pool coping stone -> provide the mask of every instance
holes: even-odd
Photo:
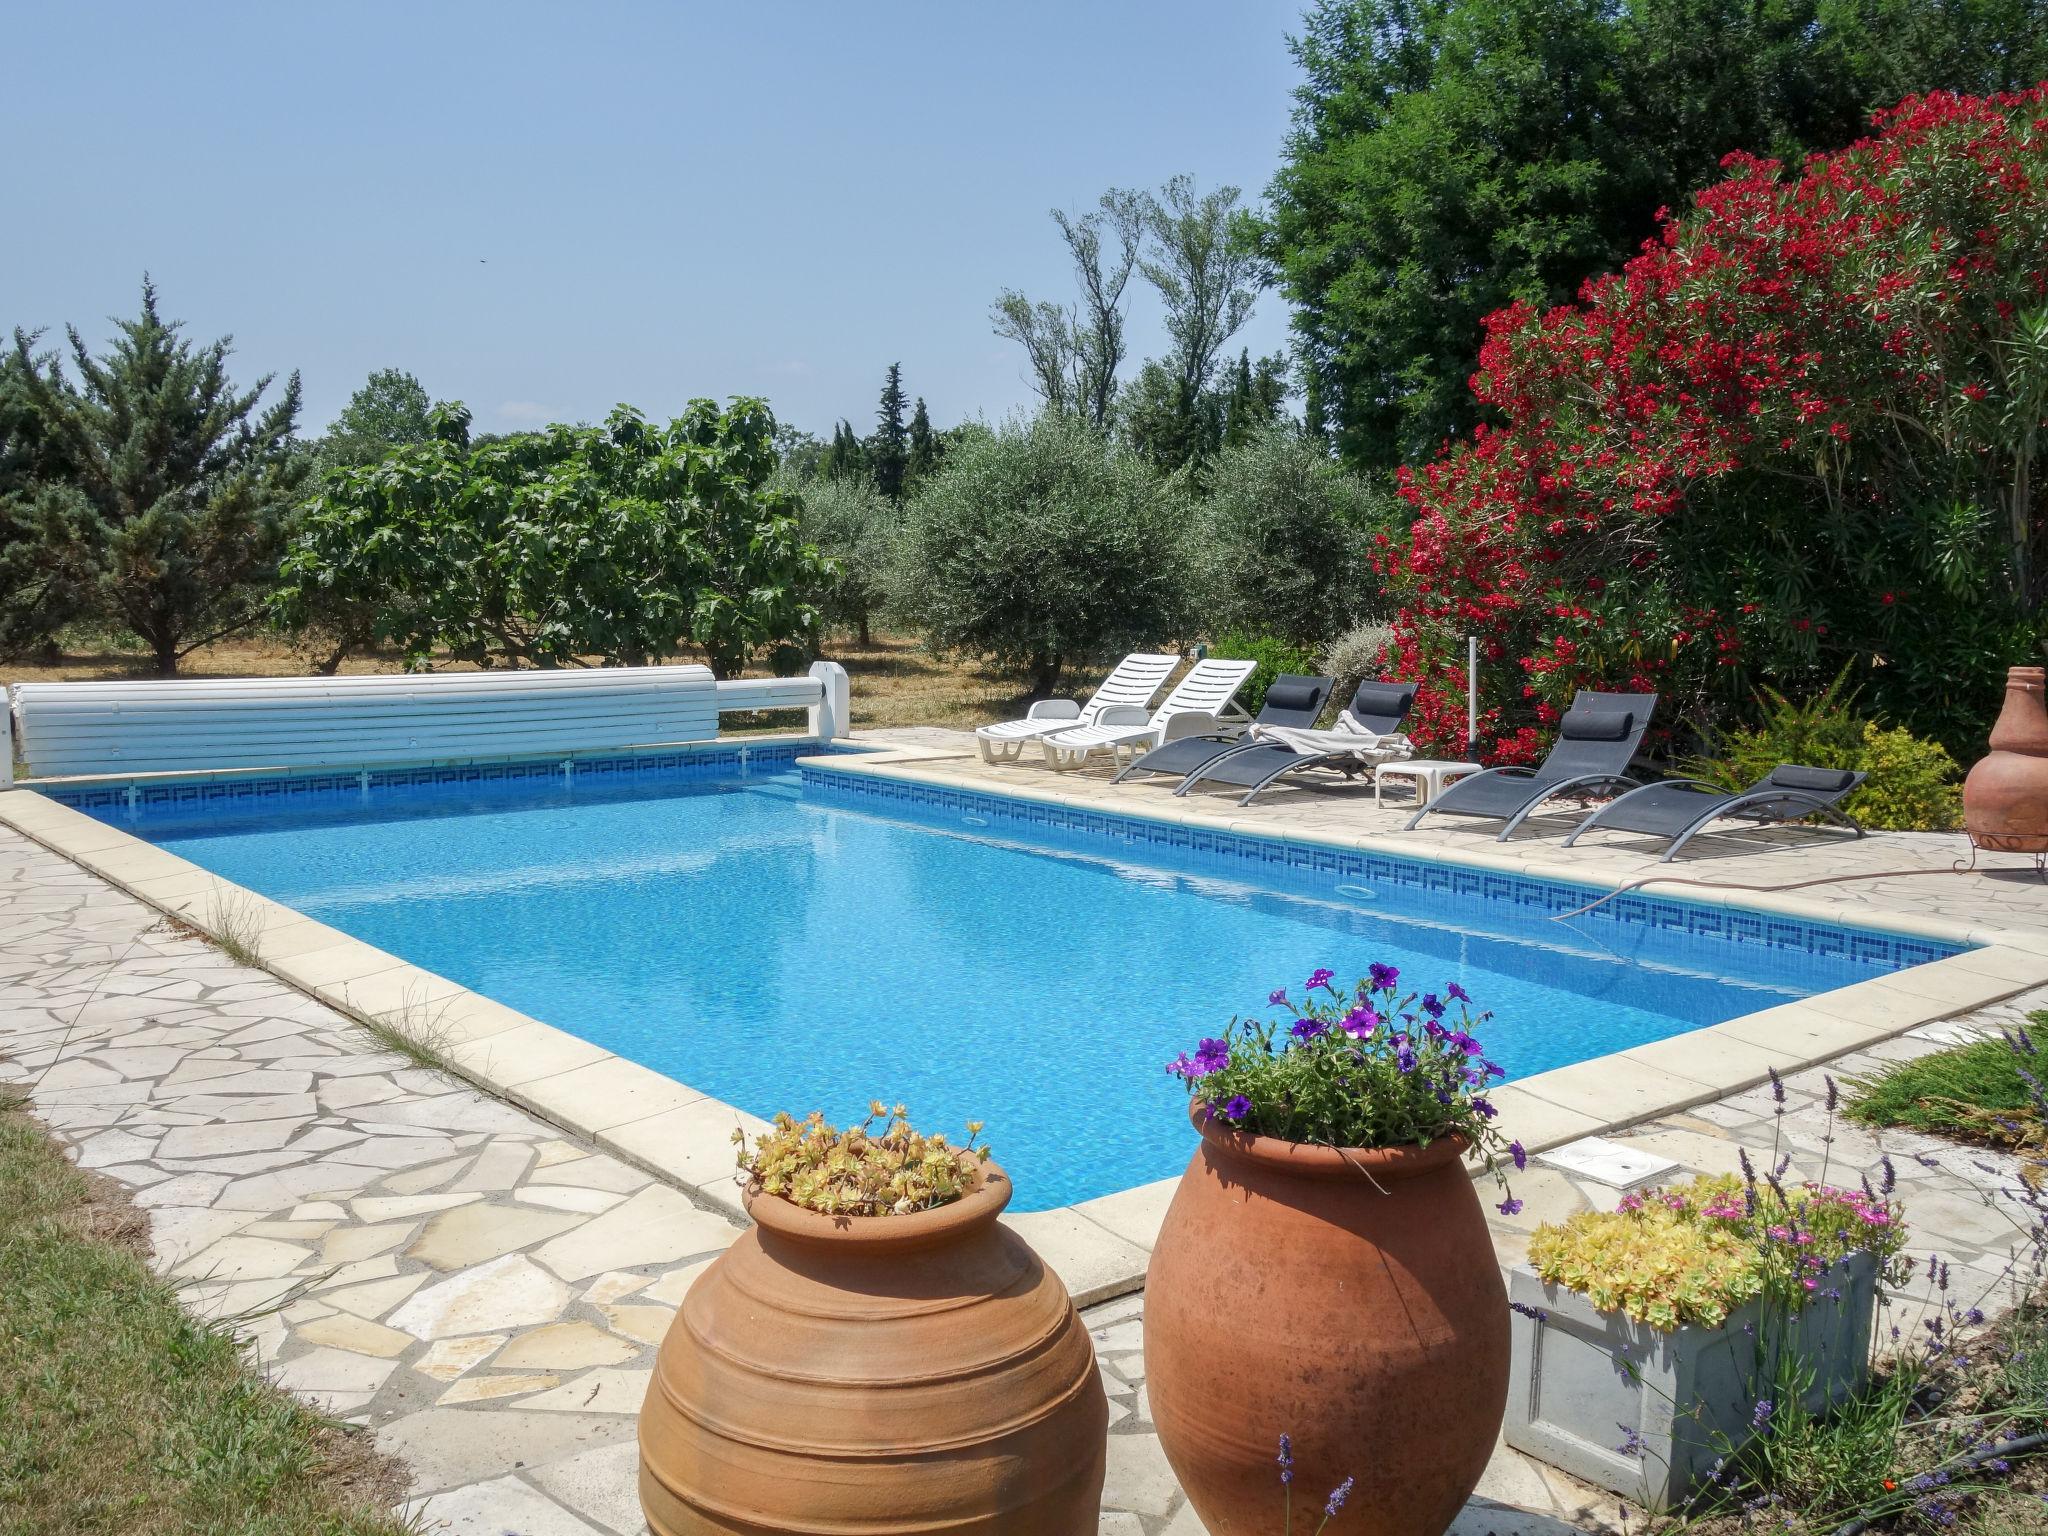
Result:
[[[732,1165],[732,1132],[765,1129],[758,1117],[309,918],[81,811],[40,794],[0,793],[0,822],[217,942],[226,934],[247,946],[262,969],[357,1021],[407,1033],[458,1077],[606,1150],[729,1219],[747,1220]],[[2048,983],[2048,950],[2039,935],[1891,913],[1875,919],[1797,897],[1704,888],[1683,898],[1975,946],[1950,957],[1509,1083],[1491,1093],[1502,1127],[1533,1154],[1707,1103],[1934,1022]],[[1002,1218],[1035,1247],[1082,1307],[1143,1289],[1146,1262],[1179,1178],[1169,1177],[1066,1206]],[[1120,815],[1496,870],[1599,888],[1604,882],[1554,860],[1433,846],[1425,853],[1381,835],[1314,828],[1286,831],[1197,810],[1118,804]],[[852,755],[796,757],[797,766],[993,792],[985,782],[945,770],[957,753],[895,745]],[[1043,803],[1101,809],[1107,785],[1081,779],[1069,795],[1024,786],[1000,792]],[[814,737],[761,734],[700,745],[815,743]],[[512,1065],[502,1038],[517,1032],[520,1061]]]

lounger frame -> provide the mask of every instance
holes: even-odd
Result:
[[[1858,774],[1854,780],[1834,795],[1777,786],[1728,794],[1710,781],[1694,778],[1665,779],[1631,790],[1597,809],[1566,836],[1561,846],[1571,847],[1583,833],[1601,826],[1604,818],[1642,796],[1674,787],[1689,786],[1703,790],[1701,813],[1674,835],[1632,827],[1608,826],[1608,830],[1626,831],[1649,837],[1667,836],[1671,839],[1658,862],[1670,862],[1689,841],[1719,820],[1752,816],[1764,824],[1789,822],[1818,814],[1834,825],[1850,831],[1857,840],[1867,835],[1864,829],[1834,803],[1854,790],[1867,775]],[[1797,809],[1798,815],[1755,815],[1781,807]]]

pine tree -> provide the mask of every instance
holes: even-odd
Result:
[[[936,470],[943,452],[943,442],[932,428],[925,401],[917,397],[909,429],[909,451],[906,469],[906,489],[912,489]]]
[[[877,411],[877,427],[867,444],[876,490],[893,501],[900,501],[903,494],[909,450],[909,435],[904,419],[906,400],[902,387],[900,363],[892,363],[888,368]]]
[[[256,407],[272,376],[238,393],[226,375],[227,337],[200,348],[179,336],[180,324],[160,317],[154,286],[145,279],[139,317],[119,323],[119,338],[96,358],[74,327],[68,331],[75,385],[57,360],[32,357],[29,338],[16,333],[16,381],[39,420],[62,482],[75,492],[78,515],[67,523],[74,553],[93,564],[104,608],[148,643],[160,675],[169,676],[190,650],[251,626],[260,617],[268,581],[275,575],[283,524],[306,473],[306,455],[292,451],[301,387],[294,373],[277,401],[259,414]]]

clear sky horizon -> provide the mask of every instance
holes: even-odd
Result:
[[[895,360],[938,424],[1003,415],[1032,401],[1020,349],[991,333],[987,310],[1001,287],[1066,301],[1074,287],[1050,208],[1086,209],[1107,186],[1155,187],[1179,171],[1259,200],[1279,158],[1297,74],[1286,46],[1301,0],[1138,0],[1003,7],[505,3],[166,6],[85,2],[11,7],[6,27],[12,66],[0,109],[11,154],[4,205],[17,235],[0,248],[0,324],[60,333],[70,322],[97,348],[152,274],[164,309],[201,341],[232,332],[236,382],[300,370],[306,395],[301,432],[317,435],[372,369],[402,367],[438,397],[464,399],[482,430],[598,418],[620,400],[665,416],[696,395],[764,394],[782,419],[826,437],[841,416],[868,430],[886,365]],[[1269,291],[1234,343],[1260,354],[1286,345],[1285,302]],[[1133,362],[1164,347],[1156,297],[1134,277]]]

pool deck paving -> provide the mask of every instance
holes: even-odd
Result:
[[[659,1339],[691,1279],[733,1238],[730,1113],[685,1115],[602,1072],[558,1095],[532,1090],[604,1066],[558,1033],[411,971],[398,978],[280,918],[263,926],[260,971],[164,920],[163,907],[204,920],[208,885],[129,892],[177,871],[98,875],[82,865],[144,846],[41,811],[21,793],[2,795],[0,839],[0,1079],[27,1087],[34,1111],[84,1164],[126,1184],[149,1212],[157,1260],[196,1311],[234,1322],[273,1379],[370,1430],[413,1468],[415,1507],[429,1531],[638,1532],[633,1425]],[[1632,1086],[1610,1057],[1601,1082],[1508,1100],[1502,1118],[1526,1142],[1562,1148],[1592,1134],[1690,1171],[1731,1172],[1738,1154],[1792,1155],[1792,1176],[1853,1179],[1881,1150],[1872,1134],[1826,1121],[1822,1070],[1840,1079],[2016,1019],[2048,1002],[2048,892],[2011,861],[1997,874],[1875,880],[1798,895],[1844,920],[1976,935],[1989,958],[1913,987],[1843,989],[1831,1011],[1780,1017],[1741,1058],[1742,1086],[1714,1086],[1727,1065],[1669,1052]],[[2024,1224],[2008,1158],[1887,1132],[1917,1252],[1949,1260],[1961,1305],[1997,1304]],[[1120,1295],[1087,1308],[1113,1416],[1102,1531],[1134,1536],[1199,1533],[1164,1461],[1145,1406],[1140,1295]],[[1685,874],[1768,885],[1878,869],[1941,869],[1957,861],[1960,838],[1881,835],[1856,843],[1793,832],[1684,861]],[[1081,1297],[1114,1292],[1100,1277],[1141,1265],[1171,1190],[1171,1180],[1019,1223]],[[1613,1526],[1616,1501],[1502,1447],[1456,1530],[1471,1536]],[[1173,815],[1159,793],[1026,766],[990,768],[963,755],[957,733],[898,734],[895,773]],[[382,1050],[362,1018],[487,1018],[502,1026],[486,1073],[473,1043],[464,1078],[522,1077],[493,1093]],[[1523,1211],[1491,1218],[1501,1262],[1514,1263],[1535,1223],[1620,1198],[1597,1164],[1539,1165],[1514,1180]],[[1261,831],[1374,840],[1403,812],[1343,789],[1289,793],[1256,817]],[[1587,842],[1560,857],[1578,878],[1615,884],[1644,872],[1642,851]],[[1429,857],[1499,858],[1461,827],[1399,843]],[[1557,872],[1556,837],[1507,844],[1521,868]],[[1785,1073],[1785,1102],[1756,1086],[1768,1065]],[[1738,1053],[1736,1036],[1694,1045],[1715,1059]],[[350,987],[342,1011],[308,992]],[[284,969],[297,956],[323,958],[297,977]]]

